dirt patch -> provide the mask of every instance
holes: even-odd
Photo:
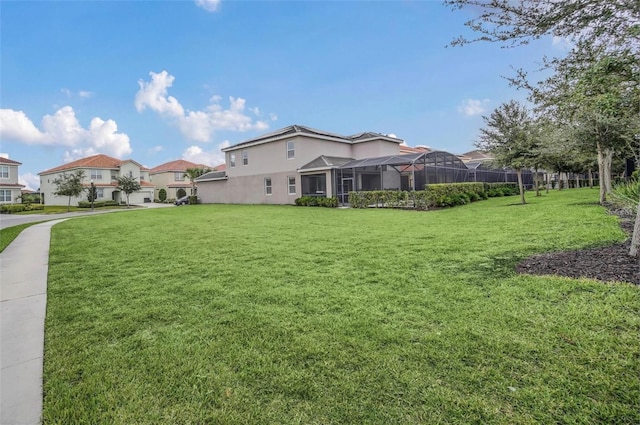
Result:
[[[537,255],[524,260],[516,266],[516,272],[539,275],[556,275],[577,278],[588,278],[603,281],[621,281],[640,285],[640,265],[638,260],[628,256],[635,217],[631,211],[621,209],[617,209],[608,204],[609,213],[616,215],[620,218],[620,224],[622,228],[629,236],[625,242],[605,247],[571,251],[566,251]]]

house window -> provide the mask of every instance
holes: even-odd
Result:
[[[111,173],[111,178],[112,182],[113,180],[117,180],[117,172],[113,171]]]
[[[267,195],[271,195],[272,193],[272,182],[271,178],[265,178],[265,194]]]
[[[183,181],[185,180],[184,173],[180,172],[175,172],[174,175],[174,180],[177,181]]]
[[[102,170],[98,170],[92,169],[90,175],[91,180],[102,180]]]
[[[236,163],[236,158],[235,153],[230,153],[229,157],[230,167],[233,168],[235,167]]]
[[[296,180],[295,176],[289,176],[287,177],[288,183],[288,191],[289,195],[295,195],[296,193]]]
[[[8,179],[9,177],[9,167],[7,166],[0,166],[0,178],[4,179]]]
[[[129,177],[132,178],[133,178],[133,172],[131,171],[129,171]]]
[[[96,188],[97,198],[103,198],[104,196],[104,188]]]
[[[0,189],[0,202],[11,202],[11,190]]]
[[[295,145],[293,141],[287,141],[287,145],[286,143],[287,149],[287,159],[291,159],[295,158]]]
[[[243,165],[248,165],[249,161],[249,157],[248,150],[243,150],[242,153],[242,157]]]

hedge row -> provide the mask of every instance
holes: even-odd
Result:
[[[338,207],[338,199],[335,197],[328,197],[306,196],[295,199],[295,205],[300,206],[314,206],[334,208]]]
[[[0,205],[0,213],[10,214],[19,212],[39,210],[44,210],[44,205],[40,204],[31,204],[27,203],[25,204],[4,204]]]
[[[94,208],[97,208],[109,206],[119,206],[118,202],[111,200],[106,200],[102,201],[94,201]],[[79,201],[78,203],[78,207],[81,208],[91,208],[91,202],[87,201]]]
[[[519,187],[514,183],[451,183],[449,184],[433,184],[421,191],[394,191],[390,190],[382,191],[349,192],[349,202],[353,208],[366,208],[371,206],[383,208],[408,208],[424,210],[462,205],[491,197],[516,195]]]

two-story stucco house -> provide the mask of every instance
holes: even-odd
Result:
[[[190,168],[198,168],[208,170],[213,170],[213,168],[207,165],[194,163],[183,159],[180,159],[162,164],[152,168],[149,172],[151,181],[155,186],[155,199],[158,199],[158,192],[162,189],[166,190],[168,199],[173,199],[178,198],[178,191],[182,189],[189,195],[192,185],[189,179],[185,175],[186,170]]]
[[[17,203],[22,202],[18,199],[21,195],[21,189],[26,186],[19,184],[19,180],[18,169],[21,164],[20,162],[14,161],[4,157],[0,157],[0,204],[4,204]]]
[[[117,189],[116,179],[123,176],[135,177],[141,185],[141,190],[133,193],[129,196],[129,203],[135,204],[153,201],[154,190],[155,186],[150,182],[149,169],[130,159],[122,160],[102,154],[97,154],[62,165],[39,173],[40,179],[40,190],[44,205],[67,205],[69,197],[53,195],[57,188],[54,181],[66,173],[72,173],[78,170],[84,171],[84,177],[83,184],[88,188],[93,181],[97,191],[97,200],[113,200],[117,202],[126,202],[126,196]],[[71,199],[71,205],[77,205],[79,201],[87,201],[87,193],[83,193],[80,197]]]
[[[360,181],[354,182],[353,177],[346,178],[338,177],[337,167],[355,159],[386,156],[400,154],[400,145],[404,140],[386,135],[369,132],[348,136],[344,136],[299,125],[292,125],[274,132],[238,143],[222,150],[225,154],[225,171],[215,171],[204,175],[196,179],[199,199],[204,203],[293,204],[296,198],[307,195],[332,197],[351,191],[356,183],[359,188],[367,185]],[[366,173],[361,173],[355,178],[367,180]]]

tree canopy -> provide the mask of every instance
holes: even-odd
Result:
[[[140,184],[135,177],[127,176],[124,176],[116,178],[117,184],[117,189],[125,193],[127,201],[127,206],[130,206],[129,200],[130,194],[138,191],[142,188]]]
[[[55,196],[68,196],[68,212],[70,209],[71,197],[79,197],[85,189],[82,181],[85,175],[83,170],[77,170],[74,172],[69,174],[65,173],[61,174],[58,178],[54,179],[53,183],[56,188],[53,193]]]

